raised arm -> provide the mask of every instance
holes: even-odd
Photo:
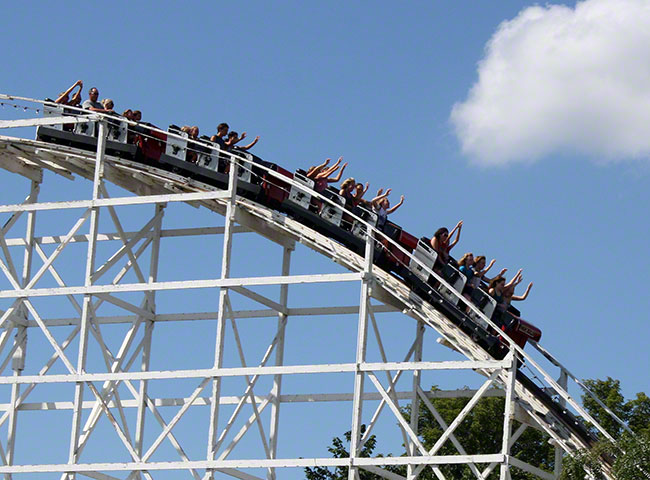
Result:
[[[373,204],[385,198],[389,195],[392,190],[391,188],[387,189],[385,193],[380,193],[384,190],[383,189],[379,189],[378,191],[378,195],[371,200],[372,205]]]
[[[81,91],[83,87],[83,82],[80,80],[78,80],[55,100],[56,104],[62,103],[63,99],[67,96],[78,86],[80,87],[79,91],[75,94],[73,98],[79,97],[81,93]]]
[[[112,113],[115,111],[111,109],[100,108],[90,107],[86,109],[88,110],[100,113]]]
[[[492,267],[495,263],[495,259],[492,259],[488,266],[480,272],[478,272],[479,276],[482,276],[486,274]]]
[[[327,158],[325,162],[321,164],[316,166],[312,166],[307,170],[306,177],[315,180],[316,175],[318,175],[325,166],[329,163],[330,159],[331,158]]]
[[[522,273],[523,269],[519,269],[519,270],[515,276],[509,281],[511,282],[506,283],[505,288],[509,287],[514,285],[515,286],[522,281]]]
[[[528,296],[529,293],[532,288],[533,284],[533,282],[530,282],[526,289],[525,293],[522,295],[521,296],[515,295],[512,296],[512,300],[521,301],[525,300]]]
[[[396,210],[403,204],[404,200],[404,195],[401,195],[400,197],[400,201],[395,205],[387,210],[387,213],[390,214],[392,213]]]
[[[259,140],[260,136],[256,136],[254,140],[249,144],[245,146],[239,146],[238,149],[241,150],[246,151],[253,147]]]
[[[448,249],[451,250],[459,241],[461,231],[463,223],[463,221],[462,220],[457,223],[457,224],[449,235],[450,239],[453,235],[455,231],[456,237],[454,241],[449,245]]]
[[[241,136],[236,136],[228,137],[228,139],[224,142],[227,147],[231,147],[235,145],[246,137],[246,132],[243,132]]]
[[[96,108],[91,106],[86,109],[88,110],[101,113],[114,113],[114,110],[110,109],[102,108]]]
[[[70,105],[79,105],[81,102],[81,95],[83,87],[83,83],[80,79],[75,83],[79,86],[79,90],[71,97],[69,101]]]
[[[328,183],[336,183],[340,181],[342,176],[343,172],[348,164],[347,162],[345,163],[344,163],[336,176],[331,178],[328,178]]]
[[[329,158],[327,158],[323,163],[315,167],[313,167],[313,170],[317,170],[319,171],[326,167],[329,163],[332,160]]]
[[[503,268],[499,273],[498,275],[492,278],[486,277],[484,275],[484,280],[489,283],[490,282],[495,278],[499,276],[504,276],[508,269],[507,268]]]
[[[232,145],[235,145],[242,140],[247,137],[247,132],[243,131],[245,132],[242,132],[241,136],[239,136],[233,141]]]
[[[78,106],[81,102],[81,96],[82,88],[81,88],[70,98],[69,102],[71,106]]]
[[[338,168],[341,162],[343,157],[339,157],[339,158],[335,163],[335,164],[328,168],[321,171],[318,175],[319,178],[326,178],[333,174]]]

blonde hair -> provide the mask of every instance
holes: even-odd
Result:
[[[469,252],[463,255],[458,262],[458,265],[461,266],[467,266],[466,263],[466,262],[469,257],[469,256],[473,256],[473,253]]]
[[[354,184],[356,185],[356,182],[354,178],[352,177],[350,177],[346,179],[341,183],[340,187],[342,190],[347,188],[349,185]]]
[[[108,98],[101,100],[101,103],[105,109],[106,109],[110,108],[107,106],[109,103],[113,105],[114,107],[114,103],[112,99]]]

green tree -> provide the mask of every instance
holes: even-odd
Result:
[[[505,401],[503,397],[484,397],[477,403],[453,433],[468,455],[479,454],[500,453],[503,434],[503,416]],[[529,428],[519,438],[512,451],[514,456],[527,463],[552,472],[554,464],[554,449],[548,442],[548,437],[535,429]],[[422,438],[425,447],[430,450],[444,432],[431,412],[423,405],[420,412],[418,435]],[[448,425],[453,421],[470,400],[467,398],[434,398],[431,402]],[[440,467],[446,478],[468,480],[476,478],[467,465],[445,465]],[[456,455],[460,453],[451,442],[447,441],[436,454],[443,455]],[[512,469],[511,474],[513,480],[526,480],[536,478],[527,472]],[[431,469],[425,469],[420,478],[429,480],[436,478]],[[499,469],[495,468],[487,479],[499,479]],[[410,413],[407,407],[404,415],[409,419]],[[513,432],[520,426],[514,421]],[[478,470],[482,470],[488,465],[481,465]]]
[[[650,398],[645,393],[641,392],[636,394],[636,398],[628,402],[630,409],[628,416],[628,424],[631,429],[639,435],[647,439],[650,439]]]
[[[332,469],[321,467],[316,467],[312,468],[306,467],[305,472],[306,480],[347,480],[348,476],[348,467],[336,467]],[[328,447],[328,451],[332,454],[333,458],[349,458],[349,451],[345,448],[344,441],[339,437],[334,437],[332,441],[332,446]],[[375,435],[371,435],[363,446],[360,455],[362,457],[371,457],[373,452],[376,447],[377,440]],[[362,469],[359,469],[359,476],[361,480],[382,480],[382,477]],[[349,431],[344,433],[345,443],[349,444],[351,440],[351,432]],[[388,469],[396,473],[402,473],[399,468],[389,468]],[[361,425],[361,436],[366,432],[366,425]]]
[[[602,440],[590,451],[581,452],[573,457],[566,457],[564,462],[562,480],[583,480],[585,471],[590,472],[595,479],[603,479],[601,464],[602,459],[606,458],[611,466],[611,472],[617,480],[633,480],[650,479],[650,400],[645,393],[637,393],[636,398],[626,401],[621,392],[619,381],[608,378],[604,380],[588,380],[585,384],[635,433],[629,433],[589,396],[583,395],[583,404],[596,421],[611,434],[615,441]]]
[[[586,382],[590,389],[638,435],[630,435],[616,422],[591,398],[583,396],[583,403],[590,414],[618,440],[614,443],[600,442],[590,451],[580,452],[572,457],[566,456],[563,463],[563,480],[584,480],[586,470],[597,479],[602,478],[601,465],[602,457],[610,459],[612,473],[617,480],[650,480],[650,456],[650,398],[644,393],[638,393],[634,399],[626,401],[621,392],[619,381],[608,378],[604,380],[590,380]],[[467,454],[500,453],[502,439],[504,402],[503,397],[485,397],[478,402],[453,433]],[[517,441],[511,453],[524,462],[550,472],[554,470],[554,449],[546,435],[535,429],[529,427]],[[418,435],[427,449],[431,449],[443,432],[432,413],[423,404],[420,409]],[[430,401],[448,425],[452,422],[468,402],[468,398],[435,398]],[[331,470],[317,467],[305,470],[307,480],[347,480],[347,466]],[[446,465],[440,467],[445,477],[457,480],[470,480],[476,478],[466,465]],[[350,441],[350,432],[346,432],[344,441],[336,437],[328,451],[336,458],[345,458],[349,456],[344,443]],[[362,456],[372,457],[378,441],[373,434],[363,447]],[[453,455],[459,453],[451,442],[447,441],[436,454],[441,455]],[[511,472],[513,480],[530,480],[536,477],[531,474],[513,468]],[[432,480],[436,478],[431,469],[427,468],[419,475],[422,480]],[[380,480],[378,476],[360,469],[361,480]],[[407,406],[402,412],[406,420],[410,422],[410,411]],[[405,468],[391,468],[393,472],[405,476]],[[499,478],[497,467],[487,479],[492,480]],[[519,426],[515,421],[513,431]],[[483,471],[486,464],[478,468]]]
[[[503,413],[505,402],[502,397],[489,397],[481,399],[455,431],[455,436],[468,454],[499,453],[501,448],[503,425]],[[548,438],[538,431],[528,428],[519,439],[512,453],[521,460],[549,471],[553,470],[554,452],[553,448],[548,442]],[[429,410],[422,404],[420,411],[418,435],[427,449],[431,449],[443,431]],[[468,402],[469,398],[435,398],[430,400],[448,425],[452,422]],[[332,469],[316,467],[305,469],[307,480],[347,480],[347,467],[339,467]],[[466,465],[446,465],[440,467],[445,477],[457,480],[468,480],[477,478]],[[334,438],[328,450],[334,458],[346,458],[350,455],[344,445],[350,441],[350,432],[345,432],[345,442],[339,437]],[[378,442],[373,434],[364,446],[360,456],[371,457]],[[439,455],[450,455],[459,454],[451,442],[447,441],[437,453]],[[528,480],[536,477],[525,472],[512,470],[512,480]],[[361,480],[379,480],[381,477],[366,471],[360,470]],[[431,469],[427,468],[421,473],[419,478],[426,480],[437,478]],[[407,475],[405,467],[389,467],[388,469],[403,476]],[[491,480],[499,478],[499,470],[497,467],[488,478]],[[408,407],[402,410],[406,420],[410,422],[410,412]],[[519,426],[516,422],[513,431]],[[488,466],[484,464],[480,470]]]
[[[620,390],[620,382],[609,377],[605,380],[587,380],[585,384],[605,405],[623,421],[627,420],[630,411],[630,407],[626,402]],[[603,409],[591,396],[583,395],[583,404],[585,408],[603,428],[609,432],[614,438],[618,438],[623,430],[622,426]]]

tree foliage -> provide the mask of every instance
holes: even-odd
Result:
[[[634,433],[630,433],[610,416],[594,399],[588,396],[583,396],[583,404],[591,416],[612,435],[615,441],[601,440],[597,446],[590,451],[580,452],[576,455],[565,459],[562,480],[583,480],[585,470],[598,480],[604,478],[601,465],[601,459],[605,458],[611,466],[611,472],[617,480],[633,480],[650,479],[650,398],[644,393],[638,393],[634,399],[626,401],[622,394],[619,381],[608,377],[606,380],[588,380],[586,384],[610,410],[614,412]]]
[[[480,400],[453,433],[467,454],[499,453],[501,448],[503,425],[503,413],[505,402],[502,397],[487,397]],[[553,471],[554,450],[543,434],[533,429],[527,429],[517,442],[513,454],[523,461]],[[443,432],[432,413],[422,404],[420,411],[418,435],[426,449],[431,449]],[[470,400],[466,398],[433,398],[431,402],[448,425],[452,422]],[[307,480],[347,480],[347,467],[338,467],[331,469],[316,467],[305,469]],[[445,465],[440,467],[445,477],[457,480],[468,480],[477,478],[466,465]],[[348,458],[349,454],[342,439],[336,436],[328,450],[334,458]],[[364,446],[361,456],[366,457],[372,456],[378,440],[372,435]],[[436,454],[441,455],[458,455],[458,450],[448,440]],[[525,472],[512,470],[512,480],[529,480],[535,477]],[[361,480],[378,480],[382,477],[360,469]],[[431,469],[427,467],[418,478],[425,480],[437,478]],[[406,467],[390,467],[391,471],[406,477]],[[487,479],[491,480],[499,479],[498,466]],[[410,412],[408,407],[402,411],[406,420],[410,422]],[[344,436],[346,442],[350,442],[350,432],[346,432]],[[483,470],[488,465],[481,465],[478,470]],[[513,431],[519,426],[515,423]]]
[[[317,466],[313,468],[305,468],[306,480],[347,480],[348,476],[348,467],[335,467],[332,469]],[[349,431],[344,433],[345,442],[339,437],[334,437],[332,441],[332,446],[328,447],[328,451],[332,454],[333,458],[349,458],[349,452],[345,447],[344,443],[350,443],[351,439],[351,432]],[[362,447],[360,457],[371,457],[376,446],[377,440],[375,435],[371,435]],[[381,477],[360,468],[359,473],[360,480],[381,480]],[[362,437],[366,430],[366,426],[362,425],[360,430]],[[391,469],[397,473],[402,473],[397,469]]]
[[[637,434],[631,436],[616,422],[591,397],[583,396],[583,403],[588,412],[615,437],[616,443],[600,442],[592,449],[564,459],[562,480],[584,480],[586,470],[597,480],[604,478],[601,470],[602,458],[609,459],[612,473],[617,480],[650,480],[650,444],[650,398],[644,393],[638,393],[635,398],[626,401],[622,394],[619,381],[608,378],[604,380],[590,380],[586,382],[589,388]],[[453,433],[468,455],[475,454],[500,453],[502,439],[504,402],[503,397],[483,397]],[[528,428],[517,441],[511,453],[524,462],[550,472],[554,470],[554,449],[546,435],[533,428]],[[431,449],[443,433],[443,429],[425,406],[420,406],[418,435],[426,449]],[[451,423],[470,400],[466,398],[432,398],[431,402],[447,424]],[[347,480],[347,467],[326,468],[305,468],[306,480]],[[445,477],[457,480],[470,480],[476,478],[466,465],[445,465],[440,467]],[[350,441],[350,432],[346,432],[343,439],[336,436],[328,450],[334,458],[349,458],[346,446]],[[364,445],[360,456],[369,457],[376,455],[377,439],[373,434]],[[455,455],[460,454],[452,442],[448,441],[435,454],[440,455]],[[514,468],[510,471],[513,480],[530,480],[538,477]],[[360,469],[360,480],[377,480],[381,478],[373,473]],[[424,480],[432,480],[437,478],[431,469],[427,467],[418,477]],[[406,476],[406,467],[390,467],[391,472]],[[491,472],[488,480],[498,479],[498,467]],[[407,406],[403,411],[404,418],[410,422],[410,411]],[[484,470],[488,465],[479,465],[479,470]],[[515,422],[513,432],[520,426]]]
[[[505,401],[503,397],[483,397],[474,407],[453,433],[467,455],[478,454],[501,453],[503,434],[503,416]],[[545,435],[534,429],[527,429],[517,441],[511,454],[523,461],[552,472],[554,463],[554,451]],[[426,407],[422,406],[420,413],[418,434],[422,438],[425,448],[431,449],[444,431],[433,415]],[[469,398],[433,398],[432,403],[448,426],[469,402]],[[446,478],[468,480],[476,478],[467,465],[445,465],[440,467]],[[436,455],[456,455],[460,454],[452,442],[446,441]],[[512,469],[511,475],[513,480],[527,480],[535,477],[526,472]],[[432,480],[437,478],[431,469],[426,469],[419,478]],[[499,469],[497,466],[487,479],[491,480],[499,478]],[[478,465],[479,471],[485,469],[488,465]],[[520,426],[514,421],[513,432]],[[407,408],[406,417],[410,416]]]

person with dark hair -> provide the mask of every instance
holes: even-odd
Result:
[[[497,306],[497,311],[502,313],[508,311],[510,317],[520,321],[524,320],[520,317],[519,311],[513,307],[511,309],[511,301],[522,301],[527,298],[533,285],[532,281],[529,283],[524,294],[522,295],[515,295],[515,289],[518,284],[522,282],[523,278],[520,269],[514,279],[503,287],[502,296],[502,301]]]
[[[438,256],[436,263],[436,269],[440,269],[449,262],[451,249],[458,243],[463,223],[461,219],[450,233],[446,227],[439,228],[434,234],[430,242],[432,248],[437,252]],[[454,241],[450,243],[449,240],[454,234],[456,232],[456,237]]]
[[[488,291],[489,295],[493,297],[497,303],[497,307],[503,304],[503,293],[505,286],[505,277],[499,276],[495,276],[490,282]]]
[[[226,140],[223,138],[227,136],[229,129],[229,125],[226,123],[220,123],[217,127],[217,133],[210,138],[211,141],[217,143],[222,150],[227,150]]]
[[[89,99],[85,100],[82,105],[82,108],[92,111],[100,113],[107,113],[111,114],[116,113],[111,109],[107,109],[98,101],[99,95],[98,89],[96,87],[92,87],[89,91]]]
[[[258,135],[250,144],[243,146],[235,145],[246,137],[246,132],[243,132],[241,138],[236,131],[230,131],[227,136],[226,145],[229,149],[236,148],[236,150],[247,151],[251,148],[258,142],[260,137]]]
[[[495,277],[490,281],[488,293],[497,301],[497,305],[496,310],[502,312],[507,310],[513,297],[515,287],[522,281],[522,270],[521,268],[510,281],[506,283],[505,277],[499,275]],[[522,300],[527,298],[529,292],[532,287],[532,282],[528,288],[525,295],[517,298]]]
[[[127,109],[122,113],[122,117],[123,117],[128,120],[133,120],[133,112],[131,109]]]
[[[132,116],[133,114],[133,121],[137,122],[141,122],[142,118],[142,112],[139,110],[134,110]]]
[[[493,258],[486,269],[486,256],[480,255],[474,258],[475,272],[476,277],[478,277],[477,286],[479,285],[481,280],[485,280],[488,284],[492,279],[486,276],[487,273],[496,261]],[[504,276],[508,269],[504,267],[496,276]]]
[[[65,91],[59,94],[58,98],[53,102],[58,104],[72,106],[78,106],[81,102],[81,92],[83,88],[83,84],[82,80],[79,80],[70,87]],[[79,89],[70,99],[70,95],[77,86]]]
[[[356,192],[355,196],[356,200],[355,206],[361,204],[366,207],[370,207],[369,203],[368,201],[363,199],[362,197],[364,196],[367,191],[369,187],[369,183],[367,181],[365,185],[361,184],[362,183],[357,183],[355,187]]]

